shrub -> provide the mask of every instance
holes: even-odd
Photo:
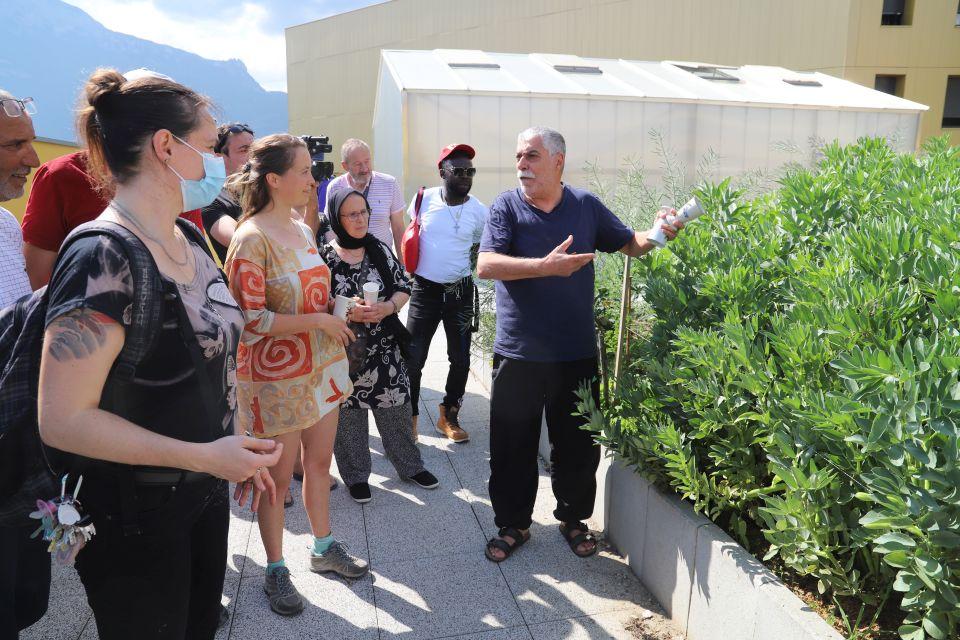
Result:
[[[697,190],[709,214],[688,227],[679,241],[634,263],[635,295],[642,296],[648,332],[631,343],[629,364],[616,396],[601,409],[581,397],[599,439],[652,480],[670,486],[750,547],[749,531],[759,529],[769,546],[767,554],[798,574],[813,577],[825,598],[856,597],[878,614],[888,598],[896,596],[905,615],[898,633],[908,640],[957,638],[960,619],[960,381],[960,332],[960,151],[939,138],[925,145],[920,155],[896,155],[883,140],[862,140],[848,147],[827,146],[814,169],[790,168],[776,192],[750,200],[726,181]]]

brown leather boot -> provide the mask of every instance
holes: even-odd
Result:
[[[415,441],[418,437],[418,415],[412,415],[412,433]]]
[[[458,420],[459,407],[445,407],[442,403],[439,406],[439,419],[436,427],[437,431],[456,443],[461,443],[469,440],[469,434],[460,427]]]

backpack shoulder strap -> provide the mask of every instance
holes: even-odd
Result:
[[[415,219],[419,221],[421,207],[424,195],[425,186],[421,186],[419,189],[416,197],[414,210],[415,214]]]
[[[132,381],[136,366],[154,347],[160,330],[163,295],[163,285],[158,267],[149,250],[135,234],[121,225],[114,222],[95,220],[79,226],[65,240],[59,255],[63,255],[66,248],[81,238],[105,235],[115,240],[122,246],[127,258],[133,281],[132,321],[125,338],[124,345],[114,364],[113,374],[118,382]],[[52,279],[56,277],[59,258]]]

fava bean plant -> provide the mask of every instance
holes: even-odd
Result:
[[[673,489],[751,549],[766,548],[766,559],[814,581],[825,602],[854,599],[862,604],[859,620],[847,620],[851,638],[895,603],[902,612],[894,628],[904,640],[960,638],[960,380],[960,150],[943,138],[930,140],[918,154],[898,154],[882,139],[864,139],[851,146],[826,145],[813,168],[792,167],[780,177],[778,189],[764,195],[746,194],[727,181],[695,189],[708,214],[688,227],[677,241],[633,263],[634,296],[640,301],[626,369],[615,394],[600,408],[582,394],[581,410],[588,415],[599,440],[649,479]],[[602,326],[611,327],[616,305],[599,306]]]

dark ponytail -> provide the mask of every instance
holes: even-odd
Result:
[[[104,184],[113,182],[122,183],[136,175],[142,154],[152,135],[160,129],[166,129],[181,138],[185,137],[201,123],[204,112],[210,105],[209,100],[185,86],[164,77],[142,77],[128,82],[117,70],[103,68],[96,71],[90,76],[84,88],[77,120],[78,132],[89,153],[88,165],[92,174]]]

